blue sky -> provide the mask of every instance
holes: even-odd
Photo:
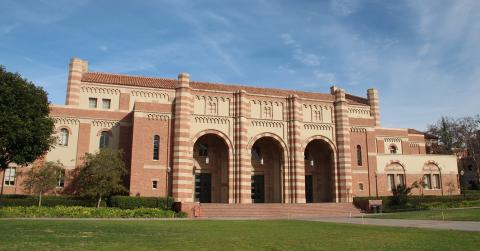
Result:
[[[179,72],[188,71],[194,80],[232,83],[320,92],[329,92],[330,85],[337,85],[356,95],[366,96],[366,89],[374,87],[380,90],[382,126],[395,127],[409,127],[423,129],[443,115],[458,116],[478,114],[480,102],[480,1],[445,0],[399,1],[390,0],[274,1],[267,0],[251,1],[181,1],[99,1],[77,0],[73,1],[45,0],[34,1],[0,0],[0,64],[44,87],[49,93],[52,103],[63,104],[65,100],[68,62],[71,57],[79,57],[89,61],[89,70],[108,72],[175,78]]]

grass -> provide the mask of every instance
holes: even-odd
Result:
[[[472,209],[459,209],[429,210],[413,211],[393,213],[385,213],[368,216],[373,218],[396,219],[404,219],[427,220],[440,220],[463,221],[480,221],[480,208],[476,208]]]
[[[0,220],[0,250],[98,250],[253,250],[406,250],[477,250],[480,239],[478,232],[469,232],[407,228],[401,228],[325,223],[305,221],[209,221],[181,220],[149,221],[127,220],[123,221],[87,220]]]

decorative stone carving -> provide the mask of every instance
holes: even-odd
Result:
[[[116,127],[120,125],[119,121],[115,121],[99,120],[93,120],[92,123],[92,125],[96,127],[111,128]]]
[[[53,118],[55,124],[72,125],[78,125],[80,122],[80,120],[75,118],[57,117],[53,117]]]
[[[106,94],[115,95],[119,95],[120,93],[120,89],[110,88],[105,87],[87,86],[85,86],[85,85],[81,87],[81,91],[87,93]]]

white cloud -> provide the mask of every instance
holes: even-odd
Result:
[[[330,7],[333,12],[338,15],[345,16],[347,16],[355,12],[359,6],[359,1],[357,0],[332,0],[330,3]]]
[[[287,33],[284,33],[280,35],[280,36],[284,44],[293,48],[293,58],[301,63],[306,66],[316,66],[320,65],[320,60],[321,58],[317,55],[313,53],[305,53],[301,44],[296,41],[291,34]]]
[[[332,84],[336,82],[335,74],[330,72],[323,72],[319,70],[314,70],[313,73],[316,79],[323,83],[321,84],[327,83]]]
[[[102,45],[98,47],[98,49],[104,52],[108,51],[109,47],[108,49],[108,46],[104,45]]]

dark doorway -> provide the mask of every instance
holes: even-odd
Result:
[[[305,178],[305,189],[306,203],[313,203],[313,176],[311,175],[306,175]]]
[[[211,201],[211,186],[212,188],[211,179],[211,174],[209,173],[201,173],[195,175],[195,201],[202,203],[210,203]]]
[[[253,175],[251,181],[252,182],[251,189],[251,194],[252,202],[255,203],[264,203],[265,201],[265,193],[264,185],[265,187],[264,180],[264,175]]]

